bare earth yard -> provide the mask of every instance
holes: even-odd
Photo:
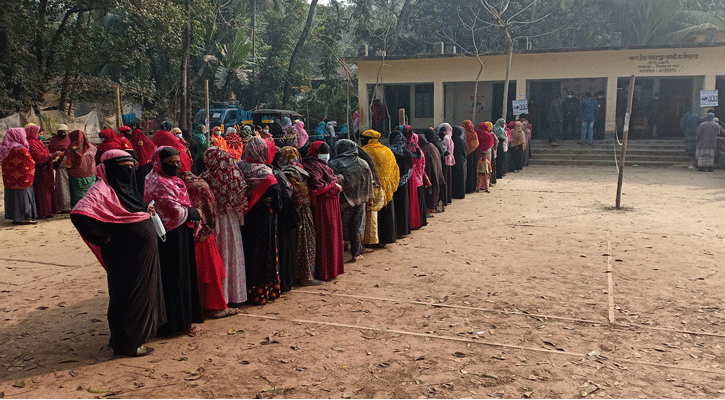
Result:
[[[625,181],[623,211],[613,211],[617,169],[606,167],[531,167],[519,174],[510,174],[488,193],[473,194],[432,218],[430,225],[346,268],[345,274],[321,286],[296,289],[266,307],[244,307],[242,315],[204,323],[202,334],[154,340],[149,344],[157,350],[147,358],[112,359],[106,318],[107,290],[104,273],[65,215],[27,227],[16,227],[4,221],[0,228],[0,391],[6,398],[199,397],[318,398],[560,398],[718,398],[725,393],[725,170],[707,174],[681,168],[660,169],[628,168]],[[608,273],[612,268],[615,326],[608,323]]]

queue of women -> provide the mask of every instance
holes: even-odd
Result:
[[[317,140],[306,133],[303,122],[284,120],[281,138],[249,126],[213,129],[208,137],[202,124],[191,135],[164,123],[150,140],[141,131],[122,126],[117,133],[107,128],[98,134],[104,140],[95,148],[82,132],[61,125],[46,147],[41,140],[42,129],[34,125],[8,130],[0,147],[7,219],[19,224],[35,223],[34,219],[70,211],[71,222],[107,272],[109,291],[108,319],[111,332],[110,346],[116,356],[143,356],[154,350],[144,345],[154,335],[195,334],[205,319],[234,316],[243,305],[264,305],[296,286],[318,285],[344,273],[344,252],[349,249],[351,263],[360,260],[364,254],[391,243],[428,224],[428,220],[454,200],[479,191],[487,192],[509,169],[515,173],[524,166],[529,126],[527,121],[480,123],[476,131],[471,120],[455,127],[447,123],[415,133],[409,125],[400,126],[388,135],[389,146],[383,145],[379,131],[367,130],[361,134],[360,143],[338,138],[333,131]],[[154,225],[155,214],[160,218],[165,234]]]

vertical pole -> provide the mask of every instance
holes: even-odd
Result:
[[[628,102],[623,131],[623,140],[621,158],[619,169],[619,172],[616,201],[616,208],[621,210],[621,198],[626,154],[627,150],[630,125],[631,114],[633,103],[635,77],[633,74],[630,79]]]
[[[406,109],[402,108],[400,109],[399,110],[399,124],[397,125],[405,125],[406,123],[406,115],[405,110]]]
[[[209,88],[209,80],[205,80],[205,86],[204,90],[205,96],[205,104],[206,116],[205,123],[207,130],[207,144],[211,143],[210,142],[210,111]]]
[[[118,129],[123,125],[122,118],[121,102],[120,95],[120,89],[119,85],[114,85],[115,98],[116,106],[116,129]]]

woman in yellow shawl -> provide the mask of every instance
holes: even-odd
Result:
[[[476,192],[478,176],[477,171],[477,154],[476,150],[479,145],[478,136],[471,120],[466,120],[462,123],[465,133],[468,150],[467,159],[466,184],[466,193],[468,194]]]
[[[373,130],[367,130],[361,134],[362,149],[371,156],[377,169],[382,190],[382,201],[376,201],[379,205],[367,211],[364,244],[369,247],[376,245],[383,246],[388,243],[395,243],[397,235],[396,231],[393,195],[399,185],[400,175],[398,166],[393,152],[379,141],[381,134]]]

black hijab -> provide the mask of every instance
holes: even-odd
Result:
[[[448,153],[447,149],[441,139],[436,133],[433,129],[428,128],[423,131],[423,135],[427,141],[435,146],[438,150],[441,156],[441,158],[445,157]]]
[[[111,158],[103,161],[107,181],[116,194],[120,202],[127,211],[132,212],[143,212],[147,211],[147,206],[136,185],[135,171],[133,167],[128,167],[119,165],[120,162],[129,161],[133,161],[133,157],[127,156]]]

